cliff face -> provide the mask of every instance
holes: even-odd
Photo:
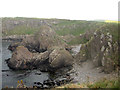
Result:
[[[97,66],[103,66],[103,71],[107,73],[109,73],[117,67],[118,63],[118,26],[114,24],[107,24],[109,25],[105,25],[94,32],[94,34],[88,42],[82,45],[80,52],[76,55],[76,62],[82,62],[87,60],[91,60],[97,68]]]

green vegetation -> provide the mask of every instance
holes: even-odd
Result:
[[[118,24],[114,23],[108,23],[106,24],[102,27],[98,29],[103,31],[101,32],[104,33],[106,36],[108,32],[110,34],[111,34],[114,42],[117,41],[118,41]]]
[[[41,20],[42,21],[52,26],[58,35],[64,36],[65,35],[71,34],[75,36],[85,33],[88,30],[93,30],[93,28],[95,29],[103,24],[103,22],[87,21],[76,20],[72,20],[56,19],[45,19],[31,18],[18,17],[14,18],[3,18],[2,20],[3,24],[3,28],[10,25],[10,28],[6,28],[8,29],[5,28],[6,34],[3,30],[3,35],[11,35],[18,34],[16,35],[21,34],[32,34],[37,30],[35,29],[39,29],[40,26],[36,24],[40,24]],[[16,24],[16,22],[21,22],[18,24]],[[27,31],[28,29],[28,33]],[[54,23],[55,22],[57,23]]]
[[[85,38],[76,37],[74,38],[69,42],[66,44],[72,45],[76,45],[86,43],[88,40]]]
[[[57,34],[63,36],[70,34],[75,36],[79,36],[81,34],[85,33],[87,31],[93,31],[97,28],[101,26],[103,23],[102,22],[88,21],[72,20],[74,21],[67,20],[65,21],[63,21],[59,23],[54,25],[54,28],[58,28],[56,29],[55,29]]]
[[[116,23],[107,23],[103,21],[104,22],[94,21],[77,20],[73,20],[57,19],[47,19],[31,18],[17,17],[15,18],[4,18],[2,19],[3,25],[2,24],[3,30],[3,36],[16,35],[24,35],[29,34],[29,35],[33,34],[39,30],[41,25],[44,25],[45,23],[51,26],[53,30],[55,30],[56,33],[61,36],[72,35],[76,37],[74,38],[70,38],[70,39],[67,43],[70,45],[80,44],[82,43],[86,43],[90,38],[96,30],[103,29],[103,32],[106,33],[107,29],[110,30],[110,34],[112,34],[114,39],[113,39],[114,41],[118,40],[118,26],[117,28],[118,24]],[[80,37],[80,34],[87,34],[85,35],[89,37]]]
[[[120,88],[120,83],[118,79],[114,79],[116,80],[102,80],[92,84],[86,85],[90,88]]]
[[[101,80],[96,82],[91,82],[80,84],[81,83],[75,84],[67,84],[56,88],[62,88],[70,90],[68,89],[70,88],[107,88],[120,89],[120,83],[118,79],[119,78],[108,80],[105,78]]]
[[[9,35],[24,35],[28,34],[29,35],[34,34],[37,30],[38,32],[39,28],[36,28],[24,26],[16,26],[13,30],[9,30],[8,32],[8,30],[4,32],[4,35],[8,36]]]

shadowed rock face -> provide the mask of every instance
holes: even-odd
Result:
[[[73,59],[71,55],[66,49],[66,47],[67,45],[62,41],[61,40],[51,28],[47,26],[42,26],[39,32],[37,33],[33,36],[29,36],[23,39],[22,42],[16,43],[11,44],[8,49],[9,49],[14,52],[13,53],[11,58],[8,62],[8,66],[12,69],[28,69],[39,68],[43,71],[50,71],[64,67],[71,66],[73,61]]]

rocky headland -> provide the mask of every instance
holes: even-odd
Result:
[[[90,77],[90,81],[98,80],[98,78],[111,77],[109,76],[115,77],[113,76],[118,77],[117,74],[120,70],[119,71],[120,64],[118,50],[119,49],[118,32],[118,25],[113,23],[97,22],[85,21],[81,21],[59,20],[42,20],[36,19],[38,20],[30,19],[20,19],[19,21],[19,18],[15,20],[10,20],[4,19],[3,31],[4,37],[3,35],[3,40],[5,40],[16,41],[10,45],[9,45],[8,49],[12,52],[12,57],[7,60],[6,61],[9,67],[13,70],[21,70],[38,69],[41,71],[45,71],[54,73],[58,73],[62,75],[66,74],[69,72],[68,76],[72,77],[72,81],[76,83],[77,82],[83,83],[84,81],[86,82]],[[26,31],[20,32],[21,29],[22,30],[21,26],[25,25]],[[14,31],[18,32],[15,34],[26,34],[24,35],[12,35],[13,30]],[[49,80],[45,82],[53,82]],[[8,23],[12,23],[9,26]],[[21,28],[20,30],[16,29]],[[34,31],[34,33],[32,32],[30,31]]]

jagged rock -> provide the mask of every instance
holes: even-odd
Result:
[[[100,28],[99,30],[95,31],[93,36],[91,36],[91,38],[87,43],[82,45],[81,48],[80,52],[75,56],[77,64],[78,63],[82,61],[91,60],[93,62],[94,66],[98,67],[99,66],[103,66],[104,71],[105,73],[109,73],[113,71],[115,68],[118,62],[118,53],[117,55],[118,51],[118,43],[114,41],[117,40],[114,38],[118,36],[117,35],[113,37],[110,32],[114,29],[112,29],[110,28],[105,30]]]
[[[118,62],[117,63],[118,59],[118,50],[117,43],[112,46],[114,47],[107,48],[105,52],[104,51],[104,55],[102,59],[102,65],[104,69],[105,72],[108,73],[112,72],[115,68],[115,66]]]

